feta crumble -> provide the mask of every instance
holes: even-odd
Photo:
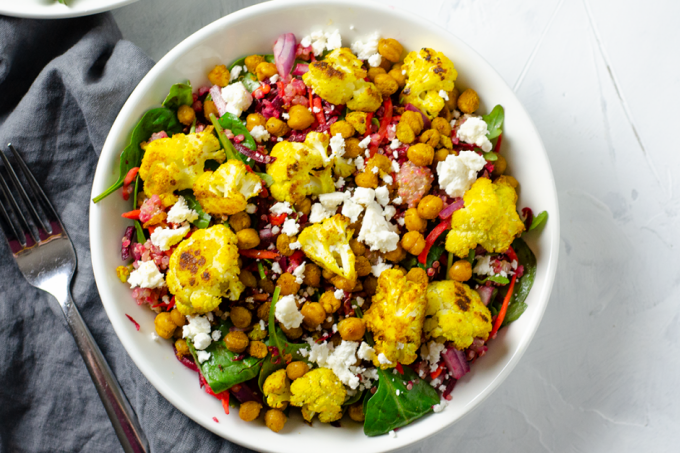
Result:
[[[440,403],[433,406],[432,407],[434,413],[439,413],[443,411],[448,405],[448,401],[444,399],[441,399]]]
[[[367,205],[361,229],[357,238],[361,242],[369,246],[371,251],[379,250],[384,253],[392,251],[396,249],[400,238],[396,232],[397,228],[385,219],[383,210],[377,202],[373,201]]]
[[[422,359],[430,363],[430,372],[433,372],[437,370],[441,355],[441,352],[445,349],[445,345],[441,343],[434,341],[430,341],[430,342],[422,345],[420,353]]]
[[[379,353],[378,358],[379,363],[382,365],[393,365],[393,363],[383,354],[385,353]]]
[[[279,79],[280,78],[278,74],[275,74],[269,78],[271,84],[275,84]]]
[[[197,357],[200,364],[201,364],[207,361],[211,358],[211,353],[201,350],[200,349],[197,353]]]
[[[356,55],[358,59],[363,60],[367,60],[373,55],[378,54],[378,45],[380,37],[378,33],[375,32],[367,38],[365,42],[358,40],[351,44],[351,48],[352,52]]]
[[[304,279],[304,274],[306,266],[305,262],[302,263],[295,268],[292,275],[296,278],[296,283],[301,284],[303,283]]]
[[[297,224],[295,219],[286,219],[283,224],[281,232],[289,236],[294,236],[298,234],[299,230],[299,225]]]
[[[270,209],[271,213],[276,215],[287,214],[291,214],[293,213],[293,209],[291,208],[290,203],[286,201],[287,202],[278,202],[273,205]]]
[[[219,341],[222,335],[222,332],[219,330],[215,330],[211,333],[211,337],[213,341]]]
[[[299,311],[296,304],[295,295],[288,295],[279,299],[275,307],[275,316],[278,321],[283,324],[286,329],[291,329],[299,327],[303,321],[304,317]]]
[[[237,79],[240,75],[243,70],[243,66],[236,65],[231,69],[230,74],[230,79],[229,81],[231,82]]]
[[[206,333],[200,333],[196,335],[195,335],[192,341],[194,346],[197,350],[203,350],[207,348],[211,343],[212,341],[211,336]]]
[[[162,251],[167,251],[174,245],[180,242],[189,231],[190,229],[189,225],[186,224],[176,229],[166,228],[156,228],[150,237],[152,244],[158,247]]]
[[[345,295],[344,291],[342,289],[338,289],[334,291],[334,297],[339,300],[343,300],[343,299]]]
[[[486,163],[485,159],[474,151],[461,151],[458,156],[454,155],[449,155],[444,161],[437,163],[437,170],[439,181],[439,185],[444,188],[447,194],[452,197],[462,197],[472,184],[477,178],[477,173],[483,168]]]
[[[240,117],[243,111],[247,110],[251,106],[253,99],[251,94],[245,87],[242,82],[237,82],[226,86],[222,89],[221,94],[223,99],[227,104],[226,111]]]
[[[249,203],[248,205],[247,203],[246,209],[245,209],[248,214],[253,214],[257,211],[257,207],[255,204]]]
[[[447,92],[443,90],[440,90],[438,94],[443,100],[448,101],[449,99]]]
[[[289,246],[290,249],[293,250],[301,249],[301,245],[299,241],[295,241],[297,242],[290,243]]]
[[[194,210],[189,208],[184,197],[180,195],[177,201],[168,212],[167,221],[170,223],[180,224],[184,222],[192,222],[198,219],[198,213]]]
[[[280,274],[283,273],[282,269],[279,263],[275,261],[274,263],[273,261],[271,268],[272,272],[276,274]]]
[[[371,140],[371,139],[370,135],[369,135],[359,142],[358,146],[363,149],[367,149],[370,144]]]
[[[266,130],[264,126],[260,125],[256,125],[258,126],[254,126],[250,132],[252,137],[259,143],[269,140],[271,137],[267,130]]]
[[[145,261],[140,263],[139,267],[135,270],[131,272],[128,278],[128,282],[131,288],[137,287],[154,289],[155,288],[160,288],[165,286],[165,282],[163,274],[158,269],[156,265],[153,261]]]
[[[382,56],[378,53],[372,55],[368,58],[368,62],[370,67],[379,67],[382,61]]]
[[[485,152],[490,152],[493,146],[487,136],[488,131],[486,122],[482,118],[476,117],[468,117],[465,121],[459,128],[457,134],[458,138],[466,143],[473,144],[481,148]]]
[[[387,205],[388,204],[390,200],[389,195],[389,191],[387,187],[388,186],[382,186],[375,189],[375,195],[377,202],[383,206],[383,207]]]
[[[339,133],[330,138],[330,146],[332,154],[337,157],[342,157],[345,152],[345,141],[341,134]]]
[[[365,342],[362,342],[357,352],[357,357],[362,360],[371,361],[372,361],[375,356],[375,352],[374,348],[373,348]]]

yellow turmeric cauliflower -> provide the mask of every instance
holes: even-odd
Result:
[[[484,247],[489,253],[502,253],[506,251],[513,241],[525,228],[516,210],[517,195],[513,187],[505,177],[500,177],[494,184],[487,178],[478,178],[464,195],[464,208],[457,211],[452,216],[451,227],[446,240],[446,250],[461,258],[466,257],[470,249],[474,249],[478,244]]]
[[[476,337],[486,340],[492,328],[491,315],[488,309],[482,302],[478,293],[465,284],[452,280],[431,282],[427,288],[427,301],[426,318],[424,324],[424,332],[428,338],[436,339],[442,337],[449,341],[452,341],[457,349],[462,350],[470,346]]]
[[[356,258],[349,244],[354,231],[348,230],[349,219],[337,213],[336,215],[319,223],[314,224],[304,229],[298,237],[303,253],[318,265],[352,282],[356,281],[357,276],[355,266]]]
[[[223,162],[226,156],[213,132],[212,125],[200,133],[190,134],[176,134],[171,138],[157,139],[145,145],[145,153],[140,167],[139,174],[144,183],[144,193],[150,198],[156,193],[166,207],[173,205],[179,199],[173,192],[191,188],[200,175],[204,172],[205,161],[211,159]]]
[[[260,178],[255,174],[247,170],[245,164],[238,160],[232,159],[221,165],[215,172],[207,171],[200,176],[193,185],[193,191],[198,201],[206,212],[213,215],[232,215],[245,210],[249,198],[253,197],[260,193],[262,186]]]
[[[371,307],[365,312],[364,319],[368,330],[372,332],[375,343],[374,347],[376,355],[373,360],[375,366],[384,369],[396,366],[397,362],[404,364],[411,364],[416,360],[421,341],[421,336],[426,305],[426,281],[415,282],[408,280],[400,270],[389,269],[382,272],[378,280],[377,292],[373,297]]]
[[[334,192],[335,188],[332,176],[332,159],[328,154],[329,137],[325,134],[314,132],[310,132],[303,143],[283,141],[276,144],[270,154],[277,161],[267,166],[267,174],[271,176],[274,182],[270,189],[272,196],[279,201],[287,201],[293,204],[299,203],[308,195]]]
[[[187,315],[196,313],[201,314],[214,310],[221,302],[223,297],[227,297],[232,300],[237,300],[245,287],[239,280],[238,252],[236,235],[226,226],[219,224],[208,228],[198,230],[190,237],[179,244],[170,258],[166,281],[170,292],[175,295],[176,304],[180,313]]]
[[[263,386],[263,390],[267,403],[271,408],[278,409],[285,409],[291,397],[290,388],[290,382],[286,374],[286,369],[281,369],[276,371],[266,378]]]
[[[338,105],[346,104],[353,110],[369,112],[377,110],[382,103],[382,96],[373,83],[364,80],[368,73],[362,67],[362,62],[347,48],[338,48],[329,53],[324,60],[314,62],[309,65],[309,71],[302,76],[304,83],[313,88],[314,93],[330,103]]]
[[[342,417],[342,405],[345,400],[346,394],[346,389],[342,383],[332,370],[324,368],[315,368],[296,380],[291,385],[290,390],[292,395],[290,401],[292,405],[302,408],[302,415],[306,421],[311,422],[314,416],[318,413],[319,420],[324,423],[329,423],[338,420]]]
[[[418,51],[412,51],[407,55],[401,68],[406,72],[406,84],[403,93],[403,103],[410,103],[417,107],[431,119],[437,116],[444,106],[446,101],[438,94],[442,90],[448,92],[453,90],[457,74],[453,64],[443,53],[427,48],[423,48]]]

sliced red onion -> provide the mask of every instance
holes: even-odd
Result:
[[[291,75],[298,76],[305,74],[309,69],[309,65],[300,63],[296,65],[296,66]]]
[[[259,231],[259,233],[260,239],[264,241],[270,241],[272,240],[274,236],[272,232],[271,228],[265,228]]]
[[[446,385],[446,387],[442,394],[442,395],[448,402],[452,399],[451,395],[450,395],[453,390],[456,383],[456,379],[450,379]]]
[[[488,306],[489,302],[490,302],[493,291],[494,288],[490,286],[482,286],[476,289],[476,290],[480,296],[481,300],[484,304],[486,306]]]
[[[234,143],[235,148],[242,154],[246,156],[259,163],[270,164],[274,162],[277,158],[267,155],[263,154],[258,151],[251,150],[243,145],[239,143]]]
[[[138,322],[129,315],[127,314],[125,314],[128,319],[135,325],[137,331],[141,330],[140,329],[140,326]]]
[[[229,328],[230,333],[231,332],[233,332],[237,331],[244,332],[248,329],[246,328],[239,328],[235,326],[233,326]]]
[[[451,374],[455,379],[459,379],[469,372],[470,368],[463,352],[458,350],[453,347],[448,347],[442,354],[445,363]]]
[[[129,260],[132,256],[132,240],[135,229],[133,226],[128,226],[125,231],[122,243],[121,250],[121,257],[123,261]]]
[[[289,76],[295,60],[296,44],[297,44],[295,36],[293,33],[285,33],[278,37],[273,48],[275,63],[279,74],[282,79],[287,79]]]
[[[429,119],[426,115],[422,113],[422,111],[412,104],[408,102],[405,106],[405,110],[413,111],[421,114],[421,115],[423,119],[424,126],[424,130],[426,129],[430,129],[431,127],[431,123]]]
[[[244,403],[250,401],[255,401],[262,404],[263,402],[261,395],[257,392],[253,391],[247,383],[240,383],[232,386],[229,390],[232,394],[240,403]]]
[[[463,198],[458,198],[458,199],[440,211],[439,218],[443,220],[447,219],[452,216],[454,212],[464,207],[464,202]]]
[[[215,85],[210,88],[210,94],[213,101],[219,113],[220,117],[226,113],[227,105],[223,98],[222,98],[220,86]]]

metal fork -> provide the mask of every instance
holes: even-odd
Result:
[[[31,199],[18,177],[5,153],[0,148],[0,155],[15,191],[23,202],[24,210],[14,197],[4,177],[0,174],[0,190],[4,199],[0,200],[0,216],[5,224],[5,235],[11,251],[23,275],[31,285],[51,294],[57,299],[88,370],[125,452],[149,452],[148,443],[135,414],[113,373],[83,320],[71,296],[71,281],[77,265],[77,257],[72,243],[58,215],[15,148],[9,143],[15,161],[27,181],[35,203]]]

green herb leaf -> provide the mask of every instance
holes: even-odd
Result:
[[[139,145],[144,141],[149,139],[152,134],[157,132],[164,131],[169,135],[180,132],[184,129],[177,119],[175,111],[165,108],[157,108],[148,111],[144,114],[133,130],[129,143],[122,152],[120,157],[119,172],[119,176],[116,182],[101,194],[93,199],[95,203],[99,202],[122,186],[125,177],[130,169],[141,166],[141,163],[144,152]]]
[[[468,255],[467,260],[471,265],[474,263],[475,257],[475,249],[470,249]]]
[[[498,155],[494,152],[482,152],[482,155],[486,161],[492,162],[498,160]]]
[[[506,285],[510,283],[509,279],[500,275],[493,275],[495,276],[490,276],[482,280],[478,280],[476,281],[480,284],[486,283],[487,281],[491,281],[500,284]]]
[[[239,81],[242,82],[246,89],[251,93],[261,86],[261,85],[257,78],[254,74],[250,73],[245,73],[245,74],[236,79],[231,83],[235,83]]]
[[[487,124],[487,138],[490,140],[497,138],[502,132],[502,128],[504,120],[504,110],[502,106],[496,105],[489,114],[481,116],[482,118]]]
[[[408,367],[403,367],[404,374],[393,374],[392,370],[384,370],[378,369],[379,378],[377,391],[365,404],[365,412],[364,433],[369,437],[385,434],[392,430],[406,425],[432,411],[432,406],[440,403],[438,392],[426,382],[418,377],[415,372]],[[411,390],[407,390],[406,385],[410,380],[413,385]],[[399,395],[395,394],[399,390]]]
[[[419,263],[418,266],[426,270],[432,267],[433,263],[441,258],[442,254],[446,252],[445,246],[447,233],[442,233],[429,250],[426,265]]]
[[[347,399],[341,406],[345,407],[349,406],[359,401],[363,396],[364,395],[364,391],[356,391],[356,393],[352,396]]]
[[[234,135],[243,134],[245,138],[242,144],[249,149],[254,151],[257,147],[255,140],[241,120],[234,114],[227,112],[218,120],[223,129],[230,129]],[[245,155],[242,160],[246,159],[250,160]]]
[[[244,56],[234,61],[228,68],[230,72],[231,72],[234,67],[238,65],[239,66],[244,66],[245,64],[245,60],[246,56]]]
[[[190,188],[179,192],[185,199],[188,207],[193,210],[197,212],[199,216],[198,219],[192,222],[191,223],[200,229],[208,228],[211,220],[211,216],[205,212],[199,202],[197,201],[193,192]]]
[[[190,81],[186,81],[185,83],[179,83],[172,85],[168,94],[162,105],[166,108],[177,111],[181,105],[193,105],[193,100],[192,89]]]
[[[548,212],[546,211],[541,212],[541,213],[534,217],[528,231],[529,231],[533,230],[541,225],[547,221],[548,217]]]
[[[134,222],[137,238],[137,242],[143,245],[146,241],[145,234],[141,223],[139,220],[135,220]],[[139,188],[139,183],[141,179],[138,173],[135,180],[134,192],[133,197],[133,209],[137,209],[137,200]]]
[[[274,181],[272,177],[268,174],[267,173],[255,172],[255,174],[261,178],[265,183],[267,187],[271,187],[274,183]]]
[[[516,238],[512,245],[513,249],[516,253],[518,258],[518,263],[524,267],[524,274],[515,282],[514,293],[509,302],[508,308],[502,326],[505,326],[517,320],[524,312],[528,306],[525,301],[530,291],[535,279],[536,271],[536,257],[527,245],[521,238]],[[509,287],[505,287],[499,288],[498,297],[492,296],[493,303],[489,305],[492,315],[498,313]]]

